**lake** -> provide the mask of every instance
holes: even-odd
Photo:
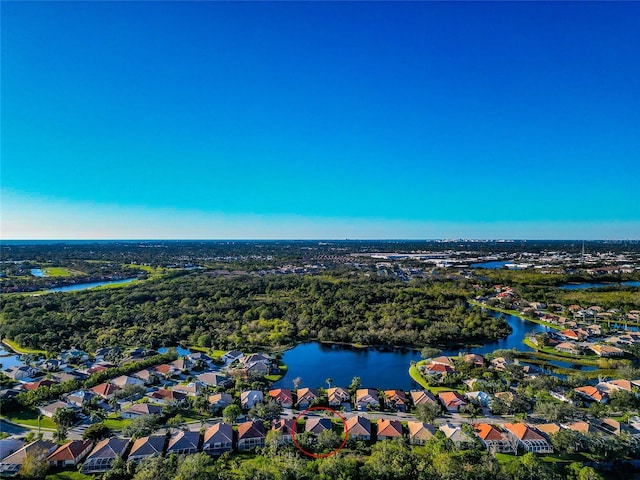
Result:
[[[621,286],[632,287],[640,287],[640,281],[624,281],[626,282],[612,283],[588,283],[566,284],[558,286],[559,289],[566,290],[596,289],[598,288],[613,287]]]
[[[135,277],[126,279],[107,281],[86,283],[82,283],[60,287],[52,288],[45,291],[50,293],[57,292],[63,292],[78,291],[97,287],[107,285],[129,283],[137,279]]]
[[[512,261],[489,261],[491,262],[486,262],[476,263],[470,264],[470,268],[495,269],[500,269],[504,268],[505,264],[512,263]]]
[[[355,375],[361,377],[363,387],[391,389],[395,388],[407,390],[422,388],[410,378],[408,371],[411,361],[421,360],[420,351],[408,349],[394,349],[376,348],[360,349],[344,345],[326,344],[314,342],[299,345],[283,353],[283,360],[289,369],[287,375],[281,380],[275,383],[274,387],[293,388],[293,378],[301,377],[303,387],[326,387],[326,378],[331,377],[334,385],[347,387]],[[533,351],[521,342],[527,335],[548,330],[545,326],[524,320],[512,315],[505,315],[506,320],[514,331],[504,339],[474,347],[443,350],[443,355],[456,356],[461,352],[484,354],[492,352],[497,349],[507,349],[516,348],[521,351]]]
[[[30,272],[33,276],[40,277],[45,277],[46,275],[42,269],[36,268],[34,268],[30,270]]]

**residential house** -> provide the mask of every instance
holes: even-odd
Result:
[[[190,382],[186,384],[183,383],[175,385],[172,389],[174,392],[178,392],[193,397],[197,396],[205,390],[206,386],[202,383],[198,381]]]
[[[145,403],[136,403],[131,406],[127,409],[121,412],[121,417],[123,418],[130,419],[137,418],[148,415],[155,415],[160,416],[163,412],[162,407],[156,405]]]
[[[596,388],[592,386],[585,386],[581,387],[573,388],[580,396],[589,401],[595,401],[603,404],[608,402],[608,395],[602,392]]]
[[[92,400],[97,395],[93,392],[88,390],[78,390],[67,395],[66,399],[70,403],[76,406],[81,408],[85,405],[90,404]]]
[[[157,381],[158,377],[158,373],[149,369],[144,369],[139,371],[132,374],[135,378],[142,380],[145,384],[149,385],[153,384]]]
[[[473,425],[474,430],[480,441],[486,449],[492,453],[517,453],[517,441],[511,440],[507,433],[498,426],[485,423],[479,423]]]
[[[291,391],[287,389],[283,389],[273,389],[268,392],[270,398],[272,398],[274,402],[280,405],[285,408],[290,408],[293,404],[293,396]]]
[[[110,383],[120,388],[124,388],[125,386],[130,385],[144,386],[145,382],[141,379],[131,376],[123,375],[112,379]]]
[[[460,407],[467,405],[468,402],[461,395],[456,392],[452,391],[443,391],[438,393],[438,397],[441,403],[445,408],[448,412],[455,413],[459,411]]]
[[[21,449],[21,448],[25,446],[25,442],[21,439],[13,437],[8,438],[0,439],[0,460],[1,460]]]
[[[425,374],[439,377],[448,375],[449,374],[454,373],[455,369],[451,366],[440,363],[433,363],[424,365],[423,370]]]
[[[90,389],[93,393],[101,397],[106,400],[109,400],[113,398],[117,392],[121,390],[121,388],[115,385],[108,383],[102,383],[95,386]]]
[[[56,401],[43,406],[38,407],[38,411],[43,415],[49,418],[52,418],[58,409],[71,408],[75,409],[75,406],[69,403],[62,401]]]
[[[407,412],[407,399],[404,391],[400,390],[386,390],[384,392],[386,399],[385,401],[387,405],[392,406],[396,411],[401,412]]]
[[[203,444],[203,452],[204,452],[210,455],[221,455],[222,453],[231,451],[233,444],[233,430],[231,425],[221,422],[213,425],[205,430]]]
[[[311,417],[307,419],[305,427],[305,431],[316,435],[320,434],[324,430],[332,430],[332,423],[330,419],[325,417]]]
[[[173,361],[168,364],[173,368],[173,371],[179,374],[184,373],[188,373],[190,369],[194,366],[192,362],[188,359],[183,357]]]
[[[238,425],[238,450],[246,450],[264,446],[265,442],[265,432],[263,422],[253,420],[251,421],[242,423]]]
[[[18,366],[13,366],[9,367],[3,371],[4,374],[12,379],[17,381],[30,379],[38,374],[38,370],[30,366],[26,365],[22,365]]]
[[[167,378],[171,377],[179,373],[173,365],[167,364],[160,364],[152,368],[153,372],[160,376]]]
[[[447,438],[453,442],[457,449],[464,449],[472,447],[474,444],[474,439],[465,433],[460,426],[451,424],[449,423],[445,423],[439,427],[439,430],[443,432],[446,438]]]
[[[196,431],[180,431],[169,439],[169,442],[167,448],[167,455],[174,453],[180,455],[187,455],[197,453],[200,439],[200,433]]]
[[[449,357],[445,356],[438,356],[440,357],[431,358],[430,361],[431,364],[438,364],[445,365],[450,367],[454,367],[454,365],[452,361]]]
[[[319,397],[318,390],[310,388],[299,388],[297,391],[297,404],[299,409],[305,409],[309,407],[311,403]]]
[[[416,445],[423,445],[436,434],[436,429],[434,425],[428,424],[418,421],[408,421],[409,437],[409,443]]]
[[[601,433],[598,429],[591,424],[587,422],[583,421],[573,421],[575,422],[565,423],[561,424],[562,427],[566,429],[572,430],[579,433],[586,434]]]
[[[466,392],[464,395],[469,401],[483,407],[489,407],[491,401],[491,397],[488,393],[481,391],[475,391],[471,392]]]
[[[296,431],[296,424],[295,419],[280,419],[278,420],[274,420],[272,426],[272,430],[280,434],[279,445],[293,443],[293,436]]]
[[[262,403],[264,400],[264,396],[262,391],[254,390],[241,391],[241,403],[242,407],[246,409],[250,409],[258,403]]]
[[[223,392],[223,393],[214,394],[210,395],[208,399],[210,404],[210,410],[219,410],[223,409],[229,405],[233,403],[233,398],[231,394]]]
[[[513,365],[513,361],[508,359],[504,357],[498,357],[496,358],[495,358],[490,361],[490,365],[495,369],[499,371],[504,371],[507,365]]]
[[[551,436],[559,432],[561,428],[559,424],[553,423],[546,423],[544,424],[536,424],[535,429],[549,441]]]
[[[551,444],[543,435],[527,424],[521,423],[506,423],[503,425],[508,435],[512,436],[512,440],[517,441],[518,445],[528,452],[537,453],[553,453],[553,449]]]
[[[186,395],[180,392],[176,392],[171,390],[163,389],[159,389],[147,395],[152,401],[165,405],[173,405],[183,403],[187,397]]]
[[[91,452],[82,465],[82,473],[101,473],[110,470],[113,463],[117,457],[122,457],[129,443],[129,439],[112,437],[103,440],[98,443]]]
[[[356,392],[356,404],[357,410],[361,411],[365,411],[368,409],[378,409],[380,405],[377,391],[374,389],[365,388],[363,389],[358,389]]]
[[[227,366],[237,361],[239,362],[244,356],[242,352],[234,350],[230,351],[229,351],[222,355],[221,359]]]
[[[209,365],[213,362],[212,358],[204,353],[200,352],[193,352],[185,356],[194,365]]]
[[[615,357],[620,357],[624,356],[624,351],[619,348],[607,345],[594,344],[590,344],[587,348],[597,354],[598,356],[606,358]]]
[[[234,381],[233,379],[219,373],[211,372],[207,372],[197,375],[197,380],[208,386],[213,387],[219,387],[226,388],[233,385]]]
[[[15,452],[7,456],[0,461],[0,476],[16,476],[20,470],[24,461],[27,456],[36,456],[40,459],[45,460],[51,452],[52,452],[56,449],[56,445],[50,441],[46,440],[37,440],[24,446]]]
[[[600,390],[609,394],[614,391],[619,390],[623,390],[630,393],[633,393],[639,389],[640,389],[640,380],[614,379],[616,380],[610,380],[605,382],[601,382],[596,385],[596,388]]]
[[[377,423],[377,436],[378,440],[398,438],[402,437],[403,433],[402,430],[402,425],[400,421],[396,420],[380,419]]]
[[[438,402],[430,391],[423,390],[419,391],[414,390],[409,392],[414,406],[426,403],[433,403]]]
[[[89,440],[73,440],[59,447],[46,458],[51,467],[61,468],[71,466],[75,466],[87,456],[93,447],[93,442]]]
[[[562,342],[555,346],[555,350],[573,355],[580,355],[581,351],[579,346],[573,343],[569,342]]]
[[[482,355],[476,354],[470,353],[472,354],[468,354],[463,357],[465,362],[469,363],[477,367],[483,367],[484,365],[484,358]]]
[[[328,401],[330,406],[338,407],[344,404],[348,404],[350,401],[350,396],[349,392],[345,389],[341,387],[334,387],[327,390]]]
[[[34,391],[42,387],[50,387],[57,384],[58,383],[49,379],[43,379],[38,381],[24,384],[24,388],[29,391]]]
[[[348,418],[345,422],[345,425],[348,432],[350,438],[357,440],[371,441],[371,432],[372,432],[370,420],[365,417],[357,415]]]
[[[243,370],[247,377],[261,377],[269,374],[270,369],[268,363],[260,362],[253,362],[246,365]]]

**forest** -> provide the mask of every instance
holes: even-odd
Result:
[[[120,289],[85,291],[72,294],[51,294],[35,296],[3,295],[0,299],[0,336],[13,340],[25,347],[38,347],[54,353],[74,346],[88,351],[107,346],[139,346],[155,348],[180,344],[220,348],[281,347],[304,341],[342,342],[363,345],[422,347],[426,345],[440,346],[463,342],[482,342],[506,336],[511,331],[506,322],[467,304],[466,295],[473,288],[466,280],[440,281],[417,279],[405,282],[396,279],[356,274],[344,277],[325,275],[286,275],[215,277],[203,271],[194,271],[189,274],[173,278],[162,277]]]

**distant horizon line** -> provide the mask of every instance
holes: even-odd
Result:
[[[445,243],[460,242],[485,242],[502,243],[525,242],[613,242],[619,243],[626,242],[639,242],[640,238],[614,239],[551,238],[545,239],[507,238],[419,238],[412,239],[408,238],[311,238],[307,239],[299,238],[273,238],[269,239],[251,238],[159,238],[132,238],[110,239],[101,238],[81,239],[0,239],[0,244],[7,242],[15,244],[19,243],[38,242],[60,243],[69,242],[81,243],[93,242],[110,243],[121,242],[125,243],[138,242],[441,242]]]

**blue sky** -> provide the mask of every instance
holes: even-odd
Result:
[[[340,3],[2,2],[2,238],[640,238],[640,30],[640,3],[503,3]]]

